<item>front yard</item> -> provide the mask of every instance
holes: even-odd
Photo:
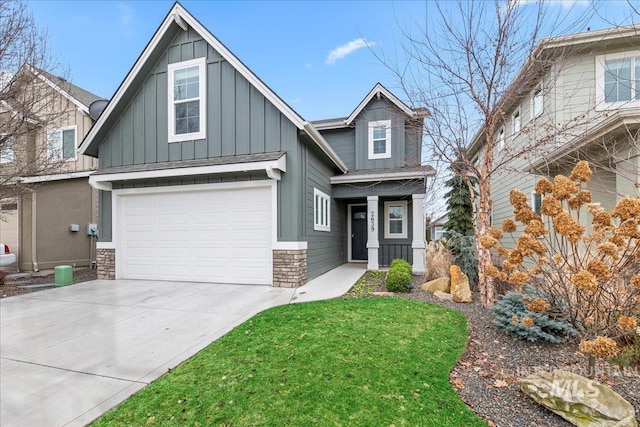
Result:
[[[464,350],[467,337],[466,319],[461,314],[442,307],[404,299],[365,298],[361,299],[344,299],[278,307],[262,313],[238,327],[186,362],[153,383],[98,420],[96,426],[132,425],[259,426],[349,426],[354,425],[401,426],[436,425],[440,426],[485,425],[458,397],[449,382],[449,372]]]

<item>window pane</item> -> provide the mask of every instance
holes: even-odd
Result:
[[[195,66],[189,68],[177,70],[174,71],[174,100],[182,100],[199,97],[199,67]]]
[[[386,153],[386,140],[381,140],[375,141],[374,139],[373,146],[373,153],[376,154],[382,154]]]
[[[386,127],[384,126],[377,126],[373,128],[373,139],[385,139],[386,137]]]
[[[49,158],[54,159],[60,159],[62,155],[62,136],[60,131],[53,131],[48,134],[48,150]]]
[[[389,216],[390,220],[396,219],[400,219],[400,221],[403,217],[403,207],[401,206],[390,206],[389,209]]]
[[[533,101],[533,115],[535,116],[539,115],[542,111],[543,94],[542,89],[538,89],[534,92]]]
[[[604,80],[605,92],[605,102],[610,102],[627,101],[631,99],[631,59],[624,60],[606,61],[605,66]]]
[[[366,220],[366,212],[356,212],[353,214],[353,218],[355,219]]]
[[[315,209],[315,223],[317,226],[320,222],[320,218],[319,209],[320,209],[319,202],[319,197],[316,193],[315,197],[315,201],[314,205]]]
[[[640,100],[640,57],[636,57],[635,60],[635,98],[636,100]]]
[[[402,234],[403,230],[402,229],[403,221],[401,220],[390,220],[389,223],[389,233],[392,234]]]
[[[68,130],[64,130],[63,133],[62,152],[63,158],[67,159],[75,157],[75,129],[70,129]]]
[[[193,101],[176,104],[175,107],[175,134],[184,134],[188,133],[199,132],[200,128],[199,105],[199,101]]]

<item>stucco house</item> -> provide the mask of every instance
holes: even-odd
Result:
[[[545,39],[540,42],[531,58],[516,77],[509,92],[513,97],[503,100],[505,120],[495,136],[497,144],[494,154],[497,161],[502,161],[502,157],[528,146],[532,149],[506,163],[500,172],[492,175],[492,194],[493,202],[492,223],[499,227],[507,217],[514,217],[509,200],[510,189],[517,188],[531,195],[531,205],[540,214],[541,199],[534,191],[535,184],[542,175],[551,178],[558,174],[568,174],[578,160],[587,160],[591,163],[593,174],[587,188],[592,192],[594,202],[600,202],[605,209],[611,210],[622,195],[639,195],[638,131],[640,127],[640,86],[638,82],[640,67],[640,28],[632,25]],[[469,154],[480,160],[485,149],[482,129],[469,146]],[[588,227],[588,215],[581,215],[581,221]]]
[[[11,270],[37,271],[65,264],[76,266],[91,266],[95,259],[95,236],[87,232],[88,224],[97,224],[97,193],[88,183],[88,175],[97,168],[97,159],[77,153],[78,147],[94,122],[89,113],[89,105],[99,97],[61,78],[26,63],[3,91],[0,115],[5,132],[0,161],[4,186],[0,190],[0,240],[18,256],[16,264],[7,268]]]
[[[99,158],[99,168],[90,178],[90,184],[100,191],[98,259],[98,277],[298,286],[345,262],[363,262],[372,270],[389,263],[390,257],[404,257],[413,263],[415,273],[423,272],[424,224],[423,202],[427,177],[434,173],[430,167],[420,165],[421,124],[426,111],[409,108],[381,85],[376,85],[349,117],[309,122],[295,112],[188,12],[179,4],[173,6],[82,144],[80,153]]]

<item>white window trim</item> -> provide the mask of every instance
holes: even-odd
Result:
[[[543,84],[539,83],[533,90],[531,93],[531,119],[538,117],[543,113],[544,109],[544,96],[545,96]],[[540,110],[536,114],[535,107],[535,98],[538,91],[540,92],[540,96],[541,100],[540,105]]]
[[[330,232],[331,216],[331,198],[325,193],[315,188],[314,189],[314,201],[313,206],[314,226],[314,230],[320,231]],[[317,202],[320,201],[320,219],[317,214],[318,210]]]
[[[512,115],[512,126],[513,134],[515,135],[519,134],[522,128],[522,115],[521,108],[518,108]],[[516,123],[518,124],[517,129],[516,127]],[[516,118],[518,119],[516,122]]]
[[[391,157],[391,120],[381,120],[379,121],[372,121],[368,122],[368,159],[372,160],[377,159],[383,159]],[[376,154],[374,152],[374,144],[373,137],[374,127],[385,126],[386,128],[386,137],[385,152]]]
[[[629,108],[640,106],[640,100],[635,99],[635,95],[636,91],[634,86],[634,79],[639,78],[633,74],[635,74],[635,60],[640,57],[640,50],[629,51],[595,56],[596,82],[596,110],[601,111],[610,109]],[[631,74],[632,89],[631,100],[627,101],[605,102],[604,79],[604,70],[605,62],[613,60],[621,60],[623,59],[632,59]]]
[[[407,201],[385,201],[384,204],[384,208],[385,224],[384,235],[385,239],[407,239],[408,221],[408,206]],[[389,206],[397,206],[400,205],[403,207],[402,233],[390,233],[390,229]]]
[[[10,137],[9,134],[0,134],[0,138],[4,139],[6,138],[4,145],[0,149],[0,164],[9,164],[15,162],[14,138]]]
[[[72,125],[74,126],[69,126],[53,129],[46,132],[46,143],[47,157],[49,161],[56,162],[72,162],[77,160],[78,152],[78,146],[77,142],[78,136],[77,125]],[[64,158],[64,150],[63,131],[74,129],[74,157]],[[56,132],[60,132],[61,144],[61,158],[52,158],[49,143],[50,145],[50,136]]]
[[[204,139],[206,135],[206,58],[202,57],[176,63],[168,64],[167,68],[168,74],[168,91],[167,95],[168,113],[168,143]],[[175,71],[195,66],[198,66],[199,70],[199,96],[198,96],[200,116],[200,131],[184,134],[175,134],[175,119],[174,108],[175,102],[173,98],[173,89],[174,75]]]

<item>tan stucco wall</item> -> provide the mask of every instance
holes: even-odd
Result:
[[[33,270],[33,261],[37,262],[39,270],[50,269],[63,264],[82,266],[89,266],[95,257],[95,244],[86,232],[86,224],[96,222],[95,199],[94,190],[89,186],[87,178],[55,181],[35,186],[36,200],[36,251],[34,260],[32,254],[32,197],[24,195],[21,211],[23,221],[21,243],[20,269],[27,271]],[[70,224],[77,224],[81,227],[79,232],[70,231]]]

